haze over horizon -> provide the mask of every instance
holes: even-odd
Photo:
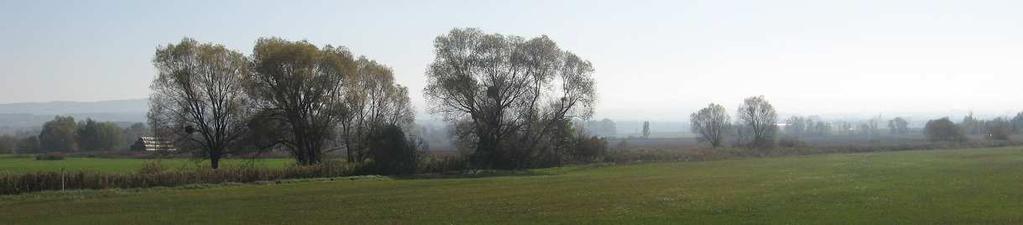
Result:
[[[427,65],[433,60],[433,38],[457,27],[477,27],[486,32],[533,37],[546,34],[563,48],[593,62],[599,97],[596,117],[637,120],[686,120],[691,112],[713,101],[733,112],[745,97],[764,94],[782,114],[817,115],[889,115],[901,113],[943,113],[973,111],[983,114],[1000,115],[1023,111],[1023,98],[1018,87],[1023,81],[1023,26],[1022,3],[1013,1],[867,1],[845,2],[783,1],[767,2],[743,1],[627,1],[605,2],[577,1],[503,1],[287,2],[264,1],[172,2],[49,2],[0,2],[0,67],[8,69],[0,73],[0,103],[63,101],[91,101],[147,98],[155,71],[151,62],[155,48],[189,37],[226,46],[249,55],[257,38],[275,36],[293,40],[305,39],[317,45],[341,45],[393,68],[398,83],[409,87],[416,110],[423,112],[426,105],[422,93]]]

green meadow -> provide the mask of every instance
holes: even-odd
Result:
[[[534,170],[509,175],[477,178],[382,178],[323,179],[264,184],[219,185],[170,188],[35,193],[0,197],[0,224],[1019,224],[1023,223],[1023,148],[997,148],[823,155],[696,162],[582,166]]]
[[[126,173],[135,172],[142,168],[146,163],[151,163],[158,162],[164,168],[173,170],[178,169],[205,168],[209,168],[209,161],[196,159],[180,158],[156,159],[112,158],[69,157],[62,160],[37,160],[30,156],[0,155],[0,173],[21,173],[43,171],[86,171],[99,172]],[[294,159],[277,158],[272,159],[227,159],[222,161],[223,167],[252,166],[275,167],[283,167],[294,164]]]

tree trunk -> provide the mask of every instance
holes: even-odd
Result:
[[[218,150],[214,151],[212,151],[210,152],[210,156],[211,168],[215,170],[219,168],[219,164],[221,157],[222,153]]]

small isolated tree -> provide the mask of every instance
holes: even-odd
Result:
[[[743,104],[738,109],[738,118],[743,125],[744,131],[747,132],[750,139],[747,145],[754,148],[769,147],[773,145],[776,132],[777,132],[777,114],[771,104],[762,95],[745,99]]]
[[[946,117],[940,119],[928,121],[925,126],[925,133],[929,140],[933,142],[944,141],[959,142],[967,140],[962,129],[957,125]]]
[[[692,132],[700,135],[700,140],[708,142],[715,148],[721,145],[727,128],[730,123],[730,117],[728,116],[724,107],[720,105],[711,103],[707,107],[702,109],[695,113],[691,114],[690,119]]]
[[[320,48],[306,41],[290,41],[278,38],[262,38],[257,41],[253,51],[253,72],[245,79],[248,92],[268,118],[277,120],[282,124],[283,136],[280,141],[301,165],[310,165],[319,163],[324,153],[331,145],[338,123],[348,110],[345,105],[345,84],[346,78],[353,75],[356,69],[354,60],[351,53],[343,47],[334,47],[330,45]]]
[[[38,137],[40,150],[44,152],[74,152],[78,151],[78,147],[76,135],[77,125],[73,117],[56,116],[53,120],[49,121],[44,124],[41,132]]]
[[[642,128],[642,134],[641,134],[643,138],[649,138],[651,132],[650,129],[650,125],[649,121],[644,121]]]
[[[241,82],[244,75],[248,73],[248,61],[242,54],[228,49],[221,45],[206,43],[200,43],[192,39],[186,38],[177,44],[170,44],[157,50],[153,62],[158,72],[151,86],[150,109],[147,116],[151,125],[159,136],[170,138],[181,143],[178,147],[195,146],[207,156],[213,169],[217,169],[222,155],[244,134],[247,120],[251,110]]]

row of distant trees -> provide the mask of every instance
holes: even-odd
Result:
[[[57,152],[92,152],[125,150],[139,137],[148,133],[145,125],[141,123],[136,123],[126,127],[121,127],[112,122],[101,122],[90,119],[76,122],[74,118],[69,116],[56,116],[53,120],[46,122],[38,135],[30,135],[26,137],[17,137],[9,135],[0,136],[0,153],[34,153]]]
[[[729,115],[723,106],[712,103],[706,107],[690,115],[691,131],[699,135],[698,139],[709,144],[714,147],[723,146],[726,137],[734,135],[737,145],[755,148],[769,147],[775,144],[775,140],[779,129],[777,123],[777,115],[773,107],[762,95],[745,99],[737,111],[738,120],[733,124]],[[993,140],[1009,140],[1011,134],[1023,132],[1023,111],[1012,118],[1000,117],[989,120],[981,120],[976,118],[971,114],[965,117],[961,123],[957,124],[946,118],[928,121],[923,131],[930,141],[967,141],[967,134],[980,135]],[[830,135],[833,130],[832,124],[815,117],[807,117],[793,116],[785,121],[784,133],[797,137]],[[866,135],[873,137],[880,134],[881,117],[875,117],[859,125],[856,129]],[[907,119],[897,117],[887,121],[888,130],[890,134],[906,134],[910,132]],[[853,127],[848,123],[839,123],[838,130],[853,132]]]

